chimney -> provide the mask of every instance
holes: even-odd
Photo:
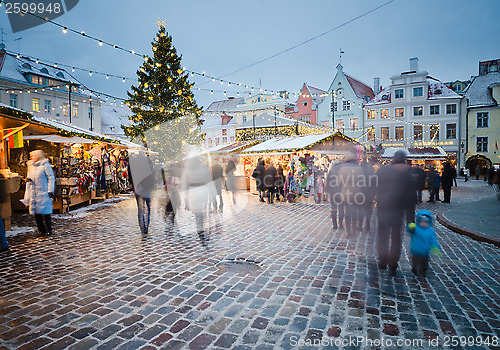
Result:
[[[412,58],[410,58],[410,71],[413,71],[418,72],[418,58],[416,57]]]
[[[374,80],[374,86],[373,90],[375,95],[377,95],[380,91],[380,79],[379,77],[375,77]]]

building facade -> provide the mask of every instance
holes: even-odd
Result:
[[[286,108],[286,117],[308,123],[314,124],[318,124],[318,107],[326,96],[326,91],[310,86],[306,83],[304,83],[297,100],[295,104],[291,106]]]
[[[333,127],[337,130],[345,133],[349,136],[353,136],[349,132],[355,132],[360,129],[364,129],[363,120],[363,107],[368,101],[374,97],[374,92],[372,88],[344,72],[342,64],[337,64],[337,72],[324,98],[318,107],[318,124],[329,128]]]
[[[79,82],[63,69],[34,61],[26,57],[20,57],[7,52],[4,45],[0,43],[0,103],[6,104],[41,117],[67,123],[100,133],[102,132],[101,115],[101,100],[84,88]]]
[[[470,170],[470,174],[475,174],[477,165],[481,169],[485,166],[489,167],[494,166],[500,166],[500,154],[499,150],[500,138],[500,74],[499,70],[500,64],[500,59],[496,60],[480,62],[480,66],[479,75],[473,78],[465,93],[468,105],[467,112],[467,134],[466,159],[466,165]]]
[[[432,77],[425,71],[418,71],[418,58],[411,58],[410,63],[410,71],[391,77],[391,85],[383,89],[365,106],[364,117],[364,124],[374,126],[363,138],[364,144],[380,144],[384,147],[420,147],[439,146],[443,148],[450,157],[457,157],[457,166],[461,166],[463,162],[463,157],[460,152],[461,143],[466,139],[464,120],[466,111],[466,104],[463,97],[453,91],[440,81]]]

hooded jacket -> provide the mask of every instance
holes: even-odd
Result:
[[[30,214],[52,214],[53,210],[53,206],[52,199],[50,198],[48,193],[54,193],[55,187],[55,177],[48,159],[44,159],[36,162],[28,161],[28,178],[32,181],[27,184],[30,188],[26,190],[30,193],[28,205]]]
[[[417,212],[415,216],[415,220],[416,226],[414,230],[407,229],[411,236],[410,250],[413,255],[424,256],[429,256],[432,248],[436,248],[440,249],[433,226],[434,222],[434,216],[429,210],[423,209]],[[419,222],[425,219],[428,223],[428,227],[420,227]]]

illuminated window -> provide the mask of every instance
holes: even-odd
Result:
[[[404,117],[404,108],[396,108],[395,111],[395,117]]]
[[[423,107],[421,106],[416,106],[418,107],[413,107],[413,116],[422,116],[423,114]]]
[[[381,117],[384,118],[388,118],[389,116],[389,109],[383,109],[379,112],[381,113]]]
[[[373,141],[375,138],[375,133],[374,129],[370,129],[367,134],[367,141]]]
[[[397,140],[401,140],[404,139],[404,126],[398,126],[396,127],[395,128],[395,137]]]
[[[31,76],[31,81],[33,84],[42,85],[43,83],[42,77],[36,76]]]
[[[73,105],[72,108],[72,117],[78,117],[78,105]]]
[[[344,125],[344,120],[342,119],[338,119],[340,120],[336,120],[336,129],[339,130],[343,131],[345,126]]]
[[[235,142],[235,137],[233,136],[230,137],[230,141],[231,143]]]
[[[413,138],[415,139],[413,140],[422,140],[423,138],[423,127],[420,125],[415,125],[413,128],[414,134]]]
[[[350,127],[351,131],[359,130],[358,129],[359,127],[358,118],[351,118],[350,121]]]
[[[367,119],[375,119],[375,111],[373,110],[368,110],[367,113]]]
[[[381,127],[381,139],[384,141],[388,141],[389,139],[389,127]]]
[[[33,112],[40,112],[40,102],[38,98],[33,98],[32,101],[32,108]]]
[[[222,143],[225,144],[227,143],[227,137],[222,137]]]
[[[69,105],[66,105],[66,104],[62,106],[63,112],[63,116],[68,117],[69,115]]]
[[[435,124],[430,126],[430,139],[433,140],[439,140],[439,124]]]
[[[456,139],[456,124],[454,123],[452,124],[446,124],[446,139]]]
[[[222,134],[223,136],[227,135],[227,129],[222,129]]]
[[[477,137],[477,141],[476,146],[477,152],[488,152],[488,137]]]

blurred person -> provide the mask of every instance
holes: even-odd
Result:
[[[426,174],[422,167],[418,165],[414,167],[414,171],[416,174],[417,179],[416,180],[417,201],[418,203],[422,203],[422,192],[425,188],[426,178]]]
[[[409,199],[406,204],[405,210],[406,216],[406,224],[414,222],[416,205],[418,201],[417,188],[418,178],[418,174],[413,166],[411,168],[411,161],[406,161],[405,164],[407,168],[407,171],[409,175],[411,186]]]
[[[266,188],[264,182],[264,178],[266,170],[264,160],[261,158],[258,159],[257,165],[252,174],[252,177],[255,178],[256,184],[256,188],[259,193],[259,200],[264,203],[264,194],[266,190]]]
[[[372,180],[377,178],[374,175],[374,170],[373,161],[367,160],[361,164],[362,171],[365,177],[365,185],[362,190],[364,194],[365,200],[362,205],[361,228],[362,230],[363,226],[366,231],[370,231],[371,227],[371,220],[373,212],[373,205],[375,197],[376,183]]]
[[[129,157],[128,172],[130,185],[135,194],[138,210],[138,222],[142,235],[145,236],[148,234],[150,222],[151,200],[156,185],[155,176],[151,159],[147,156],[141,153],[133,154]]]
[[[485,165],[484,167],[483,165],[482,171],[483,177],[483,181],[486,182],[488,177],[488,170],[489,168]]]
[[[443,189],[444,198],[443,203],[450,203],[451,195],[451,189],[453,185],[454,173],[456,176],[456,172],[449,162],[445,162],[444,165],[443,169],[441,185]]]
[[[464,170],[464,175],[465,179],[464,182],[468,182],[469,180],[470,171],[469,168],[466,167]]]
[[[479,180],[480,172],[481,170],[479,164],[477,164],[475,170],[476,181],[477,180]]]
[[[410,199],[412,195],[412,189],[411,180],[405,164],[406,160],[406,156],[404,152],[400,150],[395,153],[392,164],[379,169],[377,173],[378,178],[377,197],[377,213],[378,219],[377,248],[378,256],[379,260],[378,265],[379,269],[385,269],[389,266],[389,274],[395,277],[401,252],[401,231],[406,204]]]
[[[434,166],[431,166],[427,175],[427,187],[429,191],[430,195],[430,197],[428,202],[432,203],[436,200],[439,200],[439,175],[435,169]]]
[[[0,253],[3,252],[9,251],[10,247],[8,242],[6,238],[6,234],[3,217],[2,219],[0,216]],[[1,174],[0,177],[0,209],[3,209],[4,202],[7,200],[8,196],[7,195],[6,180]]]
[[[283,201],[285,201],[284,188],[285,182],[285,178],[283,168],[281,164],[279,164],[277,170],[277,174],[278,178],[277,185],[276,200],[280,201],[280,196],[284,197],[283,198]]]
[[[165,217],[167,220],[170,219],[171,223],[174,224],[177,211],[179,210],[181,201],[179,191],[179,179],[180,175],[178,169],[178,164],[175,163],[170,165],[167,169],[162,169],[162,175],[165,189],[167,197],[167,201],[165,209]]]
[[[30,153],[30,160],[28,163],[28,171],[25,198],[23,202],[28,205],[30,214],[34,215],[39,233],[37,237],[52,236],[52,228],[51,215],[53,211],[53,205],[52,200],[55,188],[55,177],[49,161],[42,150],[35,150]]]
[[[223,180],[223,169],[219,162],[213,162],[211,170],[212,174],[212,178],[214,182],[215,187],[215,191],[211,197],[211,206],[213,211],[217,211],[222,212],[223,210],[222,186]],[[220,200],[218,205],[217,200]]]
[[[234,160],[230,159],[227,164],[225,169],[226,179],[225,183],[226,185],[226,190],[231,193],[232,201],[234,205],[236,202],[235,197],[236,187],[236,183],[235,176],[234,174],[236,170],[236,166]]]
[[[331,216],[332,220],[333,230],[337,230],[341,224],[339,217],[340,203],[337,198],[339,197],[340,191],[340,185],[338,179],[338,173],[340,169],[341,164],[335,161],[332,161],[326,177],[325,192],[327,193],[331,209]]]
[[[274,204],[274,196],[276,192],[276,188],[279,180],[276,168],[274,166],[272,161],[270,161],[268,166],[265,172],[264,181],[265,187],[268,193],[267,198],[268,196],[268,203],[270,204]]]
[[[423,209],[416,212],[415,223],[409,224],[407,228],[408,231],[411,235],[411,239],[410,248],[412,268],[412,273],[418,276],[426,277],[431,251],[435,251],[440,254],[441,249],[437,240],[435,230],[433,229],[434,217],[432,213],[428,210]]]
[[[453,179],[455,187],[457,187],[457,170],[456,166],[452,166],[453,171],[452,175],[453,173]]]

